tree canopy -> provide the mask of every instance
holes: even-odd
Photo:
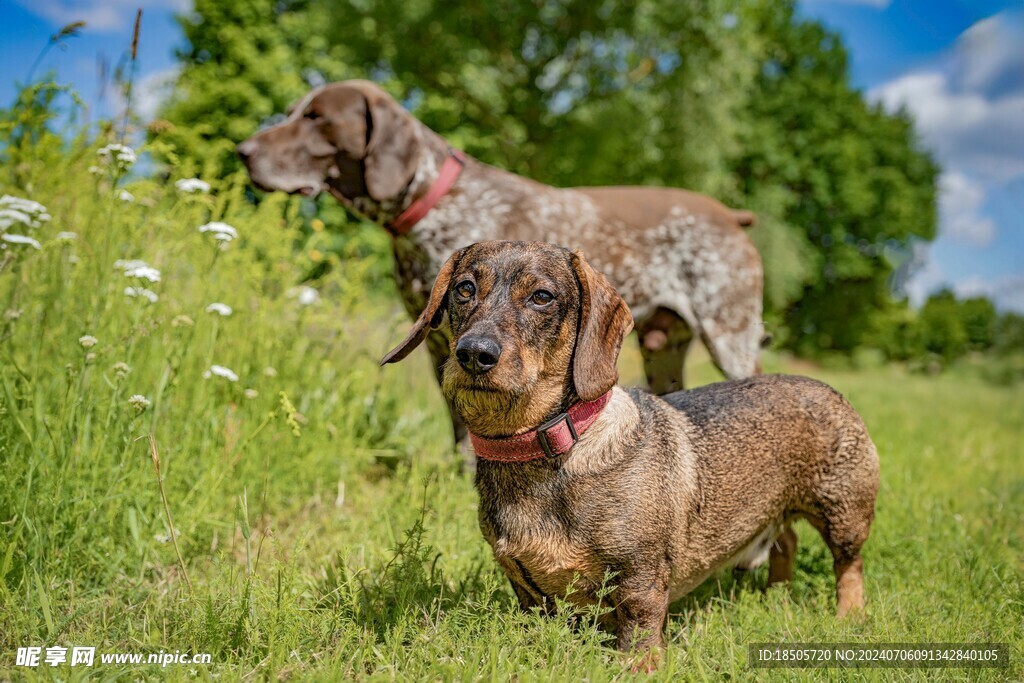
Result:
[[[916,142],[911,121],[870,104],[849,82],[845,48],[836,34],[796,16],[792,0],[711,0],[707,2],[548,0],[539,3],[492,0],[458,4],[436,0],[247,0],[235,3],[196,0],[194,13],[180,19],[190,48],[182,52],[177,94],[164,110],[161,136],[203,162],[206,173],[222,174],[236,168],[231,148],[317,84],[358,76],[378,81],[425,123],[480,160],[556,185],[652,184],[682,187],[708,193],[733,206],[755,209],[760,223],[751,233],[766,263],[766,315],[779,341],[794,348],[848,351],[871,340],[872,318],[892,300],[888,282],[914,240],[935,237],[936,166]]]

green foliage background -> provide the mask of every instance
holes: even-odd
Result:
[[[495,0],[455,5],[437,0],[368,0],[353,2],[248,0],[242,4],[201,0],[182,26],[190,47],[181,54],[183,69],[175,96],[156,129],[188,157],[202,160],[204,173],[220,175],[238,168],[231,148],[318,83],[356,77],[376,79],[428,125],[480,159],[554,185],[647,184],[687,187],[758,212],[761,224],[751,234],[765,256],[768,322],[779,343],[806,353],[849,352],[860,346],[881,347],[872,319],[891,302],[890,278],[908,256],[911,241],[934,238],[936,166],[916,143],[910,120],[868,104],[849,82],[845,49],[835,34],[796,17],[792,1],[738,0],[689,3],[570,0],[532,3]]]

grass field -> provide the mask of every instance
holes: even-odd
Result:
[[[95,147],[52,153],[1,177],[0,192],[39,200],[53,217],[29,233],[42,248],[13,244],[0,255],[0,599],[0,679],[169,678],[468,680],[617,680],[631,677],[628,664],[593,626],[593,613],[569,621],[520,614],[476,526],[476,494],[451,450],[442,402],[424,357],[382,370],[375,361],[408,325],[389,279],[379,276],[386,236],[365,228],[347,243],[345,260],[325,255],[330,231],[302,229],[298,205],[273,196],[256,210],[244,200],[241,178],[206,193],[186,194],[165,183],[120,180],[116,170],[91,175]],[[835,621],[830,555],[809,526],[803,526],[794,584],[763,594],[765,568],[737,580],[726,571],[672,607],[663,668],[649,680],[836,679],[1024,680],[1024,395],[1020,387],[991,386],[972,376],[924,377],[893,367],[861,372],[826,371],[770,355],[767,369],[811,374],[838,387],[864,416],[882,457],[882,481],[873,533],[864,551],[869,615],[864,620]],[[1009,642],[1012,668],[987,670],[752,671],[747,665],[749,642]],[[196,652],[212,654],[210,665],[15,666],[15,651],[24,646],[94,646],[101,652]],[[315,284],[320,298],[294,287],[324,257],[338,266]],[[224,220],[240,233],[225,248],[199,225]],[[624,384],[638,381],[639,360],[631,345],[622,360]],[[699,353],[690,372],[695,383],[716,379]],[[125,287],[145,287],[159,300],[127,296]],[[141,259],[158,272],[127,268],[117,260]],[[205,310],[216,301],[234,309],[228,316]]]

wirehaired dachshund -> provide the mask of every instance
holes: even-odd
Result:
[[[467,424],[478,459],[479,526],[524,609],[549,608],[555,595],[579,604],[595,604],[606,576],[611,576],[607,621],[621,650],[638,650],[656,663],[669,603],[695,588],[715,571],[728,566],[750,568],[769,561],[769,585],[791,578],[797,540],[790,523],[803,517],[820,532],[833,556],[839,617],[864,608],[861,549],[869,534],[879,482],[878,455],[861,418],[839,393],[814,379],[768,374],[660,396],[617,386],[616,356],[633,323],[628,306],[611,285],[578,253],[544,243],[491,241],[460,249],[443,265],[426,306],[407,337],[381,363],[400,361],[448,316],[452,335],[450,354],[443,373],[443,392]]]

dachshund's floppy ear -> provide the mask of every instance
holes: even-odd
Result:
[[[442,267],[433,286],[427,305],[414,324],[407,337],[381,360],[381,365],[400,361],[408,355],[424,340],[431,330],[439,326],[443,319],[448,299],[448,291],[453,273],[466,250],[462,248],[453,254]]]
[[[422,144],[414,128],[414,120],[399,104],[389,97],[382,94],[367,93],[366,132],[367,140],[364,161],[364,179],[366,188],[371,198],[382,201],[396,197],[412,180],[419,160]]]
[[[626,303],[602,274],[594,270],[578,251],[572,254],[571,260],[580,288],[580,310],[577,337],[572,366],[573,385],[579,398],[585,401],[595,400],[611,389],[618,380],[616,363],[622,343],[633,327],[633,319]]]

